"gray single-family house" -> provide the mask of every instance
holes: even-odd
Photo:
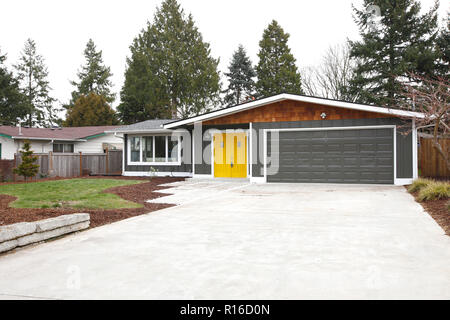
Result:
[[[417,161],[417,133],[414,120],[425,115],[416,112],[300,95],[281,94],[251,101],[234,106],[220,109],[186,119],[149,120],[119,128],[113,131],[124,135],[123,176],[145,176],[150,175],[195,177],[212,179],[223,178],[245,178],[256,183],[275,183],[286,182],[319,183],[392,184],[402,185],[409,183],[418,176]]]

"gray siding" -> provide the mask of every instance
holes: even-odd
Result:
[[[385,125],[405,125],[405,121],[397,118],[379,118],[375,119],[354,119],[334,120],[312,121],[277,122],[265,123],[253,123],[253,127],[257,132],[261,129],[291,128],[309,128],[332,127],[362,126]],[[411,134],[404,136],[398,128],[396,137],[397,143],[397,178],[412,178],[413,171],[412,168],[412,138]],[[252,156],[253,160],[252,173],[253,177],[263,177],[262,166],[263,161],[261,152],[263,147],[262,134],[261,130],[261,135],[257,134],[253,136],[253,143]],[[195,164],[195,174],[211,174],[211,164],[204,161],[204,158],[211,159],[210,139],[203,141],[203,150],[204,156],[201,164]],[[179,166],[153,166],[160,171],[171,172],[192,172],[192,165],[183,163]],[[223,125],[203,126],[203,133],[212,128],[221,130],[228,129],[249,129],[249,124],[238,124],[236,125]],[[149,172],[151,166],[132,166],[125,164],[126,171],[136,171]],[[124,147],[126,159],[127,155],[127,140],[125,134],[125,143]],[[183,128],[192,130],[192,126]]]
[[[397,129],[397,147],[396,151],[397,159],[397,178],[412,178],[413,174],[413,168],[412,159],[413,159],[412,152],[413,154],[412,147],[412,134],[405,135],[401,133],[403,129]]]
[[[129,136],[125,134],[124,137],[124,143],[125,165],[125,171],[133,171],[146,173],[150,171],[151,167],[155,168],[156,169],[160,172],[192,172],[192,166],[193,165],[182,162],[181,165],[145,165],[128,165],[128,158],[127,160],[128,153],[127,136]]]

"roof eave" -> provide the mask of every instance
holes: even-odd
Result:
[[[23,140],[35,140],[54,141],[61,141],[80,142],[85,142],[88,140],[84,139],[72,139],[56,138],[34,137],[16,136],[12,136],[12,139]]]
[[[122,130],[114,131],[112,132],[119,133],[127,134],[149,133],[169,133],[174,131],[175,130],[166,129],[162,128],[160,129],[144,129],[126,130]]]
[[[235,106],[230,108],[217,110],[217,111],[183,120],[173,122],[165,124],[164,128],[168,129],[178,127],[184,125],[191,125],[195,123],[218,118],[269,104],[285,100],[292,100],[302,102],[306,102],[325,105],[333,107],[338,107],[363,111],[393,115],[398,117],[421,118],[426,117],[423,113],[404,110],[386,108],[382,107],[358,104],[342,101],[325,99],[321,98],[295,95],[283,93],[275,96]]]

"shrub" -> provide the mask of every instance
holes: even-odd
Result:
[[[442,182],[431,182],[425,187],[421,189],[418,196],[418,200],[421,201],[433,200],[442,199],[446,199],[450,198],[450,183]]]
[[[38,173],[39,169],[39,165],[34,163],[37,161],[38,157],[36,157],[31,149],[30,140],[25,140],[23,145],[22,150],[20,150],[22,160],[18,167],[13,169],[13,172],[24,177],[25,181],[29,178],[34,177]]]
[[[426,187],[431,183],[433,182],[433,180],[421,178],[419,178],[415,180],[414,181],[408,188],[408,191],[412,193],[412,192],[416,192],[421,190]]]

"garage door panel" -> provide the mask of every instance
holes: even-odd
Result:
[[[387,158],[389,157],[384,158],[378,157],[377,160],[377,165],[381,167],[386,167],[391,168],[392,166],[392,158]]]
[[[303,131],[293,131],[279,132],[277,140],[279,144],[278,152],[268,153],[272,156],[278,156],[280,166],[277,173],[267,176],[268,182],[320,182],[343,183],[393,183],[393,129],[352,129],[347,130]]]
[[[384,151],[388,152],[392,152],[393,150],[393,148],[392,144],[386,143],[378,143],[377,145],[376,143],[377,151],[378,152]]]

